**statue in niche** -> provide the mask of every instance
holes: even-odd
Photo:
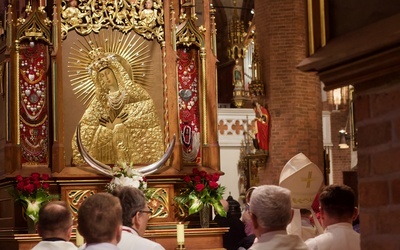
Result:
[[[242,72],[241,67],[240,65],[236,65],[234,68],[233,74],[234,80],[234,86],[237,87],[243,87],[242,80]]]
[[[92,80],[95,86],[95,94],[84,114],[80,121],[81,139],[87,151],[92,157],[101,162],[107,164],[114,164],[120,162],[130,163],[141,165],[155,162],[163,156],[163,136],[161,128],[154,103],[150,96],[144,88],[134,81],[129,63],[119,55],[111,52],[104,52],[102,48],[93,48],[89,53],[89,57],[92,61],[87,67]],[[79,152],[75,139],[73,139],[73,164],[79,164],[84,163]]]
[[[254,147],[258,150],[270,151],[269,150],[269,128],[270,116],[268,110],[257,102],[253,102],[253,109],[255,113],[256,117],[254,120],[254,124],[255,124],[253,133],[254,133],[255,138],[253,139],[254,143]]]

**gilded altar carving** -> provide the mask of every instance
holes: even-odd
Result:
[[[148,49],[144,43],[135,37],[124,36],[117,31],[106,30],[100,34],[101,39],[89,37],[84,46],[77,44],[72,50],[70,58],[71,81],[75,88],[76,94],[89,103],[80,121],[81,141],[90,155],[97,160],[105,164],[114,164],[125,162],[141,165],[155,162],[161,158],[164,149],[163,136],[159,118],[157,114],[154,102],[143,86],[148,60],[146,56]],[[72,141],[73,155],[73,164],[80,164],[84,162],[77,147],[75,136]]]
[[[61,14],[62,28],[62,39],[66,38],[68,31],[73,30],[82,35],[86,35],[92,32],[98,33],[103,28],[111,27],[125,33],[133,30],[147,39],[157,39],[159,43],[164,43],[164,17],[163,2],[160,0],[109,0],[102,1],[92,0],[62,0],[62,10]]]
[[[78,212],[81,203],[90,196],[100,191],[101,190],[93,189],[84,189],[86,190],[78,189],[69,189],[71,190],[66,190],[66,201],[72,213],[74,223],[75,222],[77,222]]]
[[[146,195],[148,198],[148,205],[150,209],[152,212],[151,218],[166,218],[170,216],[169,207],[170,205],[169,200],[170,198],[168,194],[169,191],[168,188],[161,188],[151,187],[146,190]]]
[[[170,208],[169,198],[170,200],[169,191],[170,193],[169,187],[149,187],[146,191],[147,204],[149,208],[152,212],[151,218],[165,219],[171,216],[170,212]],[[72,213],[73,217],[73,221],[76,222],[79,208],[81,203],[90,196],[96,193],[105,191],[98,186],[88,186],[88,189],[81,189],[74,187],[68,188],[64,191],[66,195],[66,201]]]

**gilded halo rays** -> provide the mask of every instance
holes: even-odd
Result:
[[[89,35],[77,40],[71,47],[68,59],[68,73],[74,93],[77,97],[84,105],[88,105],[94,96],[95,88],[89,72],[88,67],[92,60],[88,56],[90,51],[99,48],[103,48],[104,52],[114,53],[125,59],[131,68],[132,79],[136,83],[146,87],[149,80],[148,77],[150,70],[150,64],[151,60],[149,50],[150,52],[149,46],[145,39],[144,39],[133,32],[126,34],[108,29],[100,31],[98,35],[93,33]]]

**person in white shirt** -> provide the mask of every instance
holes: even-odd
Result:
[[[355,250],[360,250],[360,234],[353,230],[352,221],[357,218],[358,211],[355,205],[355,195],[352,189],[345,185],[338,185],[334,184],[325,187],[322,191],[319,197],[320,205],[320,211],[322,226],[324,229],[324,233],[316,237],[307,240],[306,243],[311,250],[334,250],[338,249]]]
[[[117,245],[121,238],[122,230],[122,208],[119,199],[108,193],[97,193],[90,196],[85,200],[83,202],[79,208],[78,213],[78,232],[84,237],[86,244],[84,247],[85,250],[118,250]]]
[[[68,208],[67,204],[63,201],[51,201],[40,208],[39,213],[39,219],[37,227],[38,233],[42,238],[42,241],[32,248],[32,250],[76,250],[77,248],[73,243],[69,241],[71,237],[72,227],[72,216],[71,212]]]
[[[309,250],[301,238],[297,235],[288,235],[286,229],[292,218],[293,214],[290,191],[285,188],[273,185],[262,185],[254,189],[251,196],[249,209],[250,217],[252,221],[257,240],[250,248],[250,250],[294,250]]]
[[[143,238],[151,213],[147,205],[145,196],[142,191],[134,187],[126,186],[119,186],[113,191],[113,195],[119,198],[120,202],[122,206],[122,220],[123,224],[121,241],[117,244],[120,249],[127,250],[136,249],[140,250],[144,249],[149,250],[165,250],[161,245],[155,242],[145,238]]]

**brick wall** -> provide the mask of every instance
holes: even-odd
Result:
[[[361,242],[362,249],[384,249],[388,250],[400,249],[400,241],[398,237],[400,233],[400,136],[400,76],[388,83],[382,82],[376,82],[382,87],[365,90],[356,90],[355,106],[356,116],[356,122],[358,130],[358,174],[360,210]]]
[[[315,75],[301,72],[295,68],[307,55],[307,31],[306,1],[282,0],[278,1],[268,0],[255,0],[255,21],[257,29],[257,38],[262,66],[262,78],[266,86],[266,103],[271,115],[270,155],[267,162],[267,166],[263,174],[262,183],[269,184],[277,184],[281,170],[286,162],[297,153],[302,152],[321,168],[323,167],[322,122],[321,93],[320,83]]]

